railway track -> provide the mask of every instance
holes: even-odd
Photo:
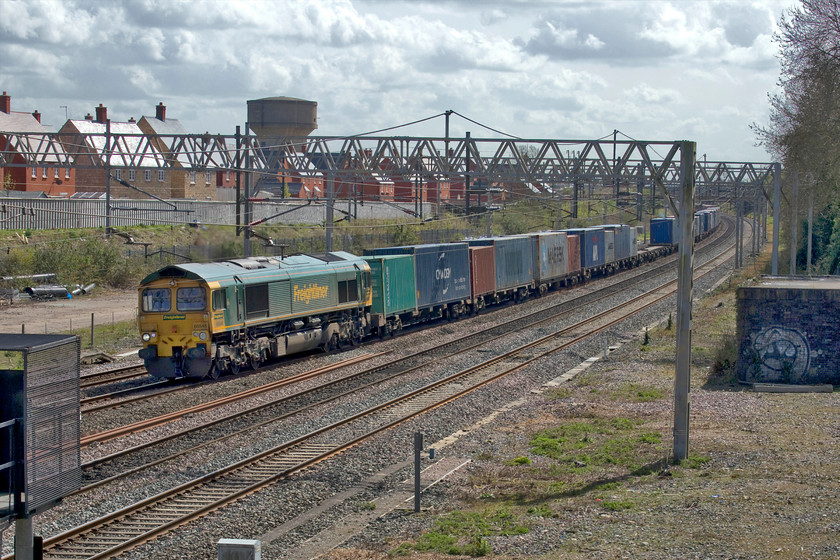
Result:
[[[593,302],[626,289],[631,283],[664,273],[659,267],[624,279],[610,286],[584,294],[574,300],[557,304],[510,320],[431,349],[422,350],[329,382],[263,403],[220,418],[172,433],[163,438],[147,442],[92,460],[83,466],[87,471],[97,467],[97,478],[82,490],[88,490],[117,479],[122,475],[131,474],[243,433],[280,420],[309,409],[412,372],[433,361],[441,361],[504,338],[511,333],[526,327],[538,327],[585,308]],[[266,393],[302,380],[316,377],[318,370],[282,381],[273,383],[208,403],[83,438],[84,445],[142,431],[174,420],[259,394]],[[189,436],[191,443],[200,437],[204,440],[186,449],[181,449],[166,457],[152,457],[145,465],[120,469],[119,458],[138,453],[163,443]],[[322,370],[323,373],[357,362],[351,361]],[[715,250],[719,243],[713,242],[706,247],[706,252]],[[213,436],[214,430],[223,433]]]
[[[637,296],[617,306],[522,345],[515,349],[434,381],[420,388],[352,415],[244,460],[44,541],[44,547],[48,558],[104,558],[111,557],[163,534],[341,452],[426,411],[441,406],[500,378],[520,370],[528,365],[592,336],[673,295],[677,283],[673,280]],[[696,273],[700,277],[729,257],[722,255],[699,267]]]
[[[80,375],[80,388],[84,390],[144,376],[149,376],[142,364],[133,364],[131,365],[119,366],[111,369],[90,373]]]

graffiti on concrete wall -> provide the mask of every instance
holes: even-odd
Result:
[[[771,326],[751,335],[754,356],[753,373],[757,381],[765,382],[802,383],[808,371],[810,363],[810,350],[806,336],[797,329],[778,326]]]

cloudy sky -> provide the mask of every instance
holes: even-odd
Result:
[[[797,5],[795,0],[675,1],[587,0],[0,0],[0,88],[12,96],[12,111],[41,111],[42,122],[59,127],[68,118],[82,118],[101,102],[116,122],[153,114],[159,101],[167,105],[167,117],[178,118],[189,132],[231,134],[246,121],[246,100],[272,96],[288,96],[318,101],[318,135],[348,135],[377,130],[437,115],[450,109],[481,124],[524,138],[592,139],[614,134],[645,140],[695,140],[699,156],[728,161],[769,161],[748,125],[767,122],[767,95],[775,90],[779,68],[772,36],[781,12]],[[387,133],[409,136],[444,136],[443,117]],[[489,137],[496,134],[458,116],[451,117],[451,136]]]

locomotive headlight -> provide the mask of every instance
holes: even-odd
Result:
[[[205,332],[200,332],[198,336],[199,339],[202,340],[202,341],[207,339],[207,333]]]
[[[143,333],[141,337],[144,342],[147,342],[151,340],[151,336],[150,333]]]

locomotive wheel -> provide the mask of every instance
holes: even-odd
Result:
[[[205,376],[212,379],[217,379],[220,377],[221,371],[217,360],[214,360],[211,366],[209,371]]]
[[[256,354],[252,355],[250,359],[249,364],[252,370],[256,371],[259,367],[261,363],[260,356]]]
[[[340,350],[340,339],[338,334],[333,334],[328,344],[327,351],[332,352]]]

